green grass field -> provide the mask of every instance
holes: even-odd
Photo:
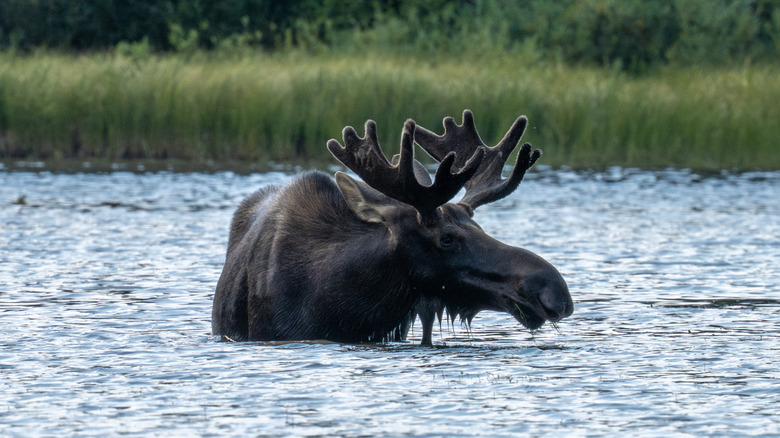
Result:
[[[329,138],[339,138],[344,125],[354,125],[361,134],[364,121],[370,117],[378,123],[379,136],[387,155],[397,152],[403,121],[412,117],[422,126],[441,132],[441,119],[449,114],[459,120],[464,107],[473,110],[479,131],[488,143],[495,144],[518,115],[527,114],[531,123],[524,138],[546,152],[540,163],[578,168],[613,166],[693,168],[699,170],[730,169],[780,169],[780,68],[768,66],[737,66],[729,69],[661,68],[651,74],[637,77],[598,68],[573,68],[558,64],[491,54],[455,57],[306,56],[300,53],[245,55],[239,58],[199,56],[130,57],[111,54],[75,56],[40,53],[29,57],[0,53],[0,159],[176,159],[203,161],[329,160],[325,144]]]

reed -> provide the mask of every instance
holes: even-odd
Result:
[[[37,159],[92,158],[112,160],[135,158],[173,158],[200,161],[329,159],[324,143],[330,138],[339,138],[344,125],[354,125],[360,133],[367,117],[378,121],[380,140],[389,154],[397,149],[403,120],[412,117],[421,125],[440,131],[442,118],[450,114],[458,119],[463,108],[473,109],[481,135],[489,142],[496,143],[517,115],[528,114],[531,123],[524,139],[544,149],[543,163],[555,166],[587,167],[620,166],[643,167],[687,167],[697,169],[780,169],[780,105],[780,84],[778,67],[745,65],[726,69],[668,68],[640,77],[598,68],[577,68],[520,57],[472,54],[461,58],[445,56],[431,58],[371,55],[309,56],[300,53],[243,55],[235,58],[202,55],[137,57],[106,54],[79,56],[44,53],[31,56],[0,55],[0,157]]]

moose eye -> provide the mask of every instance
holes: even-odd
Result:
[[[455,237],[451,234],[447,233],[442,235],[441,235],[439,243],[442,248],[446,248],[452,246],[455,242]]]

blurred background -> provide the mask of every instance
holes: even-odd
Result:
[[[544,164],[582,168],[611,166],[746,170],[779,168],[780,108],[780,0],[560,0],[556,1],[446,0],[343,1],[195,0],[139,0],[131,2],[96,0],[1,0],[0,5],[0,160],[179,160],[196,163],[267,162],[329,162],[325,141],[338,137],[345,124],[361,128],[366,119],[376,119],[385,153],[396,151],[403,121],[411,116],[422,126],[441,132],[441,119],[471,108],[485,142],[495,144],[518,115],[527,114],[531,122],[524,139],[545,150]]]

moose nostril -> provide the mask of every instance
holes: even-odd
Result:
[[[556,320],[557,320],[569,315],[565,315],[567,301],[561,295],[551,288],[547,287],[538,296],[539,301],[547,313]]]
[[[539,303],[550,320],[556,322],[566,317],[570,316],[573,312],[573,304],[566,284],[562,277],[555,271],[554,273],[546,272],[544,274],[535,276],[529,279],[527,285],[531,291],[536,291],[536,298]]]
[[[544,313],[544,318],[552,322],[556,322],[573,314],[573,303],[565,281],[555,269],[545,271],[526,277],[525,282],[525,290],[529,298],[535,298],[538,306]]]

